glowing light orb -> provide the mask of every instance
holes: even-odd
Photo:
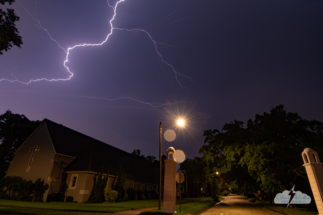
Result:
[[[185,153],[181,150],[176,150],[174,154],[174,161],[178,162],[176,163],[180,163],[184,162],[185,158],[186,158]]]
[[[169,129],[165,131],[164,136],[165,140],[169,142],[171,142],[175,140],[176,138],[176,133],[173,131],[175,130]]]
[[[178,125],[180,126],[184,126],[185,122],[183,119],[179,119],[177,122]]]

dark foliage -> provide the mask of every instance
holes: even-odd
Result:
[[[125,176],[126,175],[124,170],[123,170],[121,166],[120,169],[118,173],[117,174],[118,179],[117,183],[115,187],[115,190],[118,191],[118,195],[117,199],[118,203],[119,201],[123,201],[125,197],[125,189],[124,191],[125,179],[126,179]]]
[[[126,192],[128,195],[128,199],[131,200],[135,200],[136,192],[137,191],[133,188],[128,188]]]
[[[136,193],[138,197],[138,200],[141,200],[142,199],[143,191],[141,190],[136,190]]]
[[[149,200],[147,199],[151,199],[150,192],[147,190],[143,190],[143,194],[144,194],[146,199]]]
[[[151,199],[158,199],[159,198],[158,194],[155,190],[151,190],[149,191],[150,193]]]
[[[248,195],[247,193],[247,198],[256,198],[255,194],[251,193],[249,193]]]
[[[19,32],[16,27],[15,24],[16,21],[19,21],[19,17],[15,14],[13,9],[8,8],[6,12],[4,11],[0,8],[0,55],[4,54],[2,52],[3,50],[7,51],[14,45],[20,48],[21,45],[23,44],[21,36],[18,36]],[[15,0],[0,0],[0,4],[3,5],[7,2],[10,6]]]
[[[245,125],[244,122],[235,120],[231,123],[227,123],[223,126],[222,131],[216,130],[208,130],[204,131],[205,145],[200,149],[200,153],[203,154],[203,158],[206,162],[210,173],[217,171],[221,172],[221,177],[226,178],[225,182],[230,183],[230,187],[240,193],[254,192],[259,189],[262,193],[262,197],[272,201],[276,193],[290,189],[296,182],[296,178],[307,178],[303,163],[301,156],[301,152],[307,147],[312,148],[317,151],[320,155],[323,155],[323,124],[315,120],[306,120],[302,118],[296,113],[287,112],[282,104],[271,109],[269,113],[257,114],[254,119],[249,119]]]
[[[8,199],[22,201],[35,201],[42,202],[43,200],[43,196],[45,192],[48,188],[48,184],[44,184],[44,180],[38,179],[33,183],[31,180],[28,181],[16,176],[10,177],[12,176],[7,176],[7,177],[0,179],[0,198],[3,199]]]
[[[14,114],[9,110],[4,113],[4,114],[0,115],[0,177],[4,177],[4,173],[7,169],[14,153],[28,137],[41,123],[38,121],[31,121],[23,115],[18,114]]]
[[[105,201],[104,190],[106,186],[108,179],[108,172],[103,178],[103,166],[102,169],[99,175],[96,177],[95,178],[93,189],[89,198],[88,203],[101,203]]]

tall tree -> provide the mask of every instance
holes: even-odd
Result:
[[[180,164],[180,168],[181,170],[185,170],[187,174],[188,192],[189,196],[199,196],[201,193],[201,188],[205,189],[207,184],[207,180],[204,171],[204,169],[206,165],[201,158],[197,157],[193,158],[195,159],[187,159],[182,163]]]
[[[41,123],[38,121],[30,121],[26,116],[18,114],[14,114],[9,110],[4,113],[5,114],[0,115],[0,173],[3,177],[3,173],[8,167],[9,163],[12,159],[13,154],[28,137],[39,125]]]
[[[15,14],[13,9],[11,9],[7,8],[7,11],[3,11],[0,7],[0,52],[1,56],[3,54],[2,52],[3,50],[7,51],[14,45],[20,48],[21,45],[23,44],[21,36],[19,36],[19,32],[16,27],[15,22],[19,21],[19,17]],[[0,4],[3,5],[8,2],[10,6],[15,0],[0,0]]]
[[[303,149],[307,147],[311,147],[323,155],[323,147],[321,143],[323,142],[323,124],[315,120],[308,121],[303,119],[296,113],[290,113],[285,110],[283,104],[271,109],[270,113],[265,113],[261,115],[256,115],[254,120],[250,119],[245,126],[243,122],[236,120],[223,126],[222,132],[215,130],[208,130],[204,132],[206,146],[205,144],[200,151],[206,161],[218,163],[217,168],[224,173],[228,173],[231,171],[237,172],[236,170],[242,167],[247,168],[249,175],[259,183],[261,190],[267,193],[269,199],[272,200],[275,194],[284,189],[290,189],[291,184],[295,183],[297,177],[306,177],[306,175],[300,155]],[[244,175],[246,171],[242,169],[242,174],[234,174],[238,176]]]

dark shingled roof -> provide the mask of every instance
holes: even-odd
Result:
[[[105,172],[109,171],[109,174],[116,175],[120,168],[120,165],[125,170],[127,179],[150,183],[159,183],[159,171],[141,157],[135,156],[112,146],[61,125],[46,119],[44,119],[54,146],[56,153],[72,156],[77,158],[72,163],[65,168],[65,171],[89,171],[100,172],[103,166]]]

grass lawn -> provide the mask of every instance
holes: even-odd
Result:
[[[151,207],[158,207],[158,200],[143,200],[131,201],[112,203],[107,203],[85,204],[72,203],[60,202],[51,202],[47,203],[37,202],[29,202],[9,200],[0,199],[0,206],[15,207],[17,208],[10,208],[13,210],[21,210],[19,209],[26,211],[22,208],[32,208],[53,210],[74,211],[103,212],[107,212],[112,213],[120,211],[137,209]],[[182,203],[202,200],[210,197],[203,197],[199,198],[187,198],[181,201]],[[0,207],[0,211],[3,211],[4,207]],[[7,207],[6,210],[10,210]],[[48,210],[48,214],[51,214]],[[24,213],[23,211],[19,213]],[[176,202],[179,203],[179,200]]]
[[[208,199],[208,200],[196,202],[187,203],[182,205],[181,208],[181,213],[180,210],[180,205],[176,205],[176,215],[183,215],[196,213],[202,209],[215,204],[213,200],[212,199]],[[140,214],[145,215],[168,215],[170,214],[162,213],[162,210],[153,210],[151,211],[143,212]]]
[[[25,214],[41,215],[45,214],[46,215],[63,215],[70,214],[70,213],[55,211],[38,210],[36,209],[25,209],[9,207],[0,207],[0,212],[4,213],[8,213]],[[83,212],[80,214],[85,215],[102,215],[102,213],[83,213]],[[71,212],[71,214],[76,214],[78,213]]]
[[[281,212],[292,215],[317,215],[318,213],[319,212],[315,209],[313,209],[305,207],[297,207],[297,204],[295,208],[286,208],[287,205],[283,205],[271,204],[268,202],[261,202],[257,201],[258,204],[261,205],[266,208],[273,209],[273,210]]]

